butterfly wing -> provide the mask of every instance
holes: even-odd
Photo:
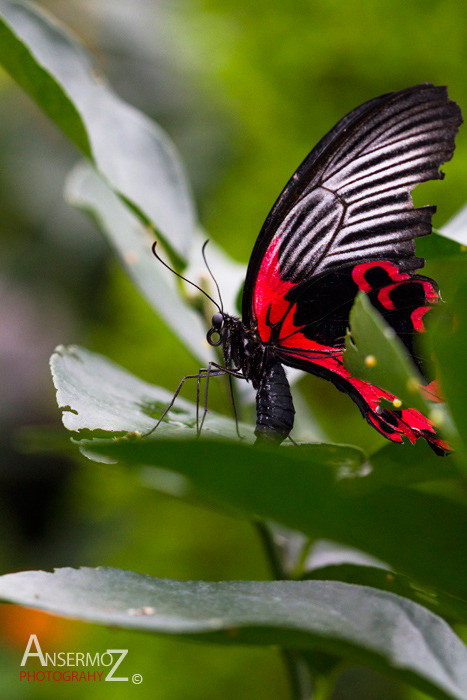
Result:
[[[414,347],[414,337],[424,330],[423,322],[425,313],[440,300],[436,284],[427,277],[402,272],[390,261],[371,261],[323,274],[313,285],[313,279],[290,290],[285,299],[288,309],[277,329],[273,342],[277,347],[280,359],[284,364],[310,372],[329,380],[354,400],[369,423],[387,438],[402,443],[404,435],[412,443],[422,436],[438,454],[445,454],[450,448],[438,435],[432,423],[416,409],[389,410],[378,405],[382,398],[392,402],[397,398],[387,391],[351,376],[343,364],[344,337],[353,300],[359,290],[367,294],[374,307],[380,312],[405,344],[408,352],[424,375],[425,369]],[[436,390],[432,384],[429,388],[429,398],[437,401]]]
[[[438,298],[436,283],[415,273],[425,262],[415,255],[415,238],[431,233],[431,219],[436,207],[414,208],[410,192],[418,183],[443,177],[438,167],[452,157],[455,135],[462,120],[459,107],[448,99],[446,89],[427,84],[385,95],[362,105],[341,120],[307,157],[283,190],[260,232],[249,263],[243,298],[243,321],[247,326],[256,328],[263,342],[275,346],[282,362],[327,378],[354,399],[369,422],[390,439],[400,442],[405,434],[412,442],[422,434],[434,448],[444,449],[431,423],[415,410],[381,411],[377,402],[392,395],[350,376],[342,363],[343,340],[352,303],[359,289],[366,293],[403,341],[414,358],[413,339],[415,332],[423,332],[423,315]]]

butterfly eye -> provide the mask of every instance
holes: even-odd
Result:
[[[209,344],[210,345],[216,347],[222,344],[222,337],[220,333],[220,329],[212,328],[208,331],[207,336],[207,340]]]
[[[215,313],[212,318],[212,326],[207,335],[207,340],[210,345],[215,347],[219,346],[222,342],[222,330],[224,323],[224,317],[222,313]]]

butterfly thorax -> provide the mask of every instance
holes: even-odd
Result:
[[[293,426],[295,412],[288,382],[282,365],[275,355],[274,347],[264,343],[261,339],[256,328],[248,327],[239,319],[222,313],[214,314],[212,327],[206,336],[211,345],[222,345],[225,367],[241,372],[245,379],[251,382],[256,392],[257,419],[255,433],[259,440],[282,442],[289,434]],[[220,338],[214,342],[213,337],[216,333]]]
[[[256,329],[247,327],[240,319],[229,315],[220,313],[214,315],[212,327],[208,334],[208,343],[216,345],[221,345],[226,368],[240,371],[247,381],[251,381],[254,388],[258,389],[265,371],[275,360],[272,350],[261,339]],[[212,338],[214,333],[218,334],[219,340],[213,343]]]

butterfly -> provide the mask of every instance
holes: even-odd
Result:
[[[446,88],[425,83],[401,91],[386,94],[366,102],[349,113],[316,145],[289,180],[266,219],[253,248],[246,275],[241,320],[224,312],[222,306],[213,316],[207,339],[212,346],[221,345],[225,366],[213,363],[198,378],[224,373],[250,381],[256,391],[257,419],[255,433],[258,440],[280,442],[288,437],[294,425],[294,406],[284,366],[296,368],[329,380],[356,403],[367,422],[395,444],[424,438],[436,454],[445,455],[450,449],[427,417],[412,407],[391,410],[380,406],[381,400],[398,401],[391,393],[352,376],[343,364],[344,341],[349,322],[349,314],[357,294],[362,291],[395,332],[422,373],[424,368],[413,347],[416,336],[424,331],[425,314],[440,300],[437,282],[416,272],[425,262],[415,254],[415,238],[430,234],[434,205],[415,208],[410,193],[418,183],[444,178],[438,167],[453,156],[455,136],[463,120],[459,106],[448,98]]]

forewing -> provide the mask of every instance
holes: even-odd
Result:
[[[443,177],[438,167],[452,157],[455,135],[462,120],[459,107],[447,97],[446,88],[426,84],[382,96],[361,106],[342,119],[306,158],[284,189],[263,226],[250,259],[243,298],[243,320],[248,326],[255,325],[267,306],[272,317],[279,315],[284,304],[283,296],[294,286],[333,271],[365,261],[384,260],[394,263],[401,272],[413,272],[424,264],[415,254],[414,238],[431,233],[431,218],[435,207],[414,208],[410,192],[418,183]]]

